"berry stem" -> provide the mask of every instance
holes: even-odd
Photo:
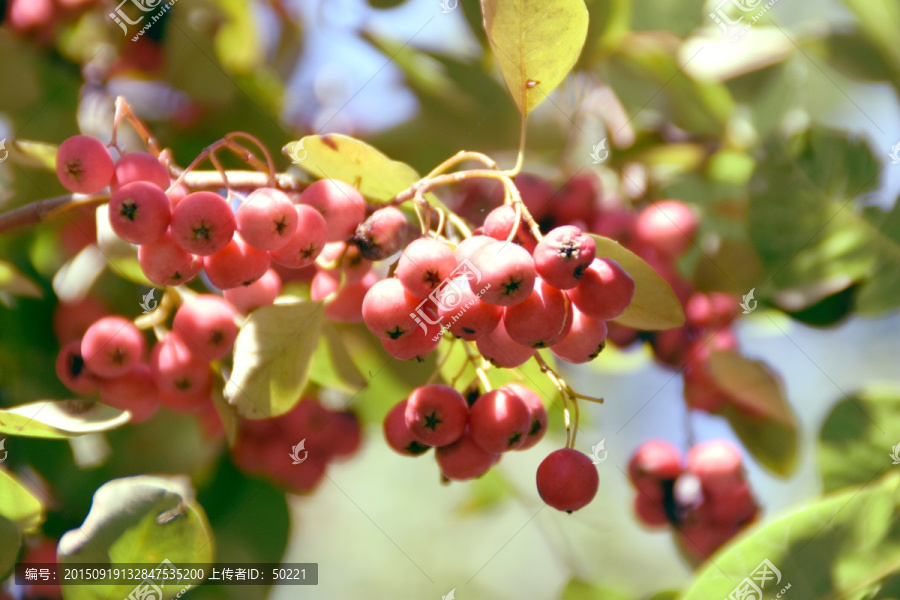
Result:
[[[117,143],[117,137],[118,131],[123,119],[129,123],[142,140],[150,152],[155,156],[159,157],[162,151],[157,144],[155,139],[151,132],[133,112],[124,97],[118,96],[115,101],[115,110],[110,147],[114,147],[122,153]]]
[[[446,349],[444,356],[440,359],[425,385],[430,385],[436,380],[444,366],[445,366],[452,354],[452,351],[458,339],[454,338],[450,340],[450,344]],[[454,380],[451,386],[452,388],[461,373],[454,379]],[[467,362],[466,362],[463,366],[463,371],[468,364]]]
[[[504,172],[509,177],[513,177],[520,172],[524,162],[526,135],[526,126],[527,112],[522,111],[520,130],[520,140],[516,163],[512,170]]]
[[[426,177],[426,179],[431,178],[444,173],[450,168],[467,160],[473,160],[481,162],[490,169],[497,169],[497,165],[495,161],[488,156],[484,154],[472,151],[461,151],[444,161],[432,170]]]
[[[471,348],[471,343],[467,341],[463,341],[463,347],[466,353],[468,361],[475,367],[476,375],[481,383],[485,393],[492,391],[492,386],[484,370],[478,362],[479,355],[477,359]]]

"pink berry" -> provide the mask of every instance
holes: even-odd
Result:
[[[405,248],[397,264],[395,274],[408,293],[420,299],[426,298],[440,286],[444,281],[449,279],[457,265],[453,251],[442,242],[433,238],[423,237],[415,240]]]
[[[107,315],[108,311],[101,301],[93,296],[86,296],[82,299],[72,302],[60,302],[54,310],[52,320],[52,327],[58,341],[63,345],[75,340],[80,341],[87,328],[94,322]]]
[[[323,301],[335,291],[338,292],[325,303],[324,315],[331,321],[343,323],[359,323],[363,321],[362,305],[369,290],[377,281],[377,276],[373,273],[369,273],[359,282],[346,284],[340,288],[339,273],[334,271],[323,271],[319,270],[314,277],[311,286],[311,300],[316,301]]]
[[[724,525],[738,525],[742,526],[751,521],[757,515],[758,507],[747,483],[742,482],[738,484],[721,491],[717,494],[707,499],[705,505],[710,517],[714,522]]]
[[[599,486],[599,476],[596,468],[588,456],[574,449],[563,448],[553,452],[542,461],[537,470],[536,481],[539,494],[546,504],[561,511],[571,513],[589,504],[596,494]]]
[[[443,475],[450,480],[462,481],[476,478],[486,473],[499,458],[497,454],[486,451],[476,444],[469,433],[464,433],[460,438],[451,444],[436,449],[435,457]]]
[[[88,369],[81,355],[81,343],[78,339],[66,344],[59,353],[55,364],[56,373],[61,382],[72,391],[78,394],[90,394],[98,388],[100,379]]]
[[[527,406],[530,412],[531,424],[528,429],[528,433],[523,444],[516,449],[520,451],[528,449],[534,446],[542,439],[546,432],[548,423],[548,417],[546,409],[540,397],[537,393],[523,385],[516,383],[510,383],[501,388],[513,393],[521,398]]]
[[[88,369],[101,377],[114,377],[126,374],[140,362],[146,350],[145,338],[132,322],[118,316],[108,316],[100,319],[88,328],[81,342],[81,354]]]
[[[687,470],[699,477],[704,489],[713,494],[723,492],[739,484],[742,478],[742,458],[739,450],[729,442],[718,440],[714,440],[695,445],[688,453],[687,462]]]
[[[208,361],[218,360],[224,357],[230,352],[239,329],[235,323],[236,313],[234,307],[220,297],[207,294],[188,299],[176,312],[173,322],[173,330],[178,332],[182,339],[189,343],[191,350],[197,354],[198,358]]]
[[[431,447],[416,440],[413,436],[405,417],[405,413],[408,400],[404,399],[393,407],[385,417],[383,425],[384,436],[389,446],[398,453],[409,456],[417,456],[426,452]]]
[[[327,241],[331,242],[347,240],[366,217],[366,209],[364,197],[352,186],[341,181],[330,179],[324,179],[315,182],[305,189],[298,200],[303,204],[311,206],[321,213],[327,223]]]
[[[466,259],[471,260],[471,257],[479,250],[492,243],[497,240],[485,235],[475,235],[464,239],[459,243],[454,251],[454,254],[457,264],[462,264]]]
[[[272,305],[281,292],[282,286],[281,279],[275,270],[269,269],[257,280],[249,285],[223,290],[223,298],[240,313],[246,315],[258,307]]]
[[[673,481],[681,474],[682,469],[680,452],[670,443],[660,440],[651,440],[640,445],[630,460],[628,467],[628,475],[636,489],[654,499],[661,499],[663,493],[661,481]]]
[[[461,394],[449,386],[434,384],[417,387],[409,396],[405,411],[405,418],[413,438],[423,444],[438,447],[448,445],[459,439],[465,430],[468,417],[468,406]]]
[[[606,258],[599,258],[594,260],[578,285],[567,292],[570,298],[577,308],[589,316],[606,321],[615,319],[622,315],[630,303],[634,295],[635,287],[634,281],[630,276],[616,261]]]
[[[108,185],[113,175],[114,167],[112,159],[106,147],[97,139],[89,136],[81,135],[75,135],[62,142],[57,150],[56,161],[56,173],[61,184],[71,192],[86,194],[90,194],[98,192]]]
[[[408,223],[405,216],[399,209],[389,206],[376,211],[358,227],[352,241],[358,247],[363,258],[374,261],[388,258],[402,248],[408,236]]]
[[[482,301],[498,306],[513,306],[525,301],[533,291],[536,276],[533,260],[528,251],[518,245],[496,241],[491,244],[486,245],[472,255],[471,259],[476,275],[469,282],[474,293],[481,294]]]
[[[389,278],[375,283],[366,294],[362,306],[362,313],[364,321],[371,332],[380,338],[397,340],[410,334],[419,327],[410,315],[417,314],[418,307],[421,301],[408,293],[400,281],[394,278]]]
[[[171,222],[171,233],[176,244],[187,252],[203,256],[209,256],[224,248],[231,241],[235,231],[234,215],[227,201],[217,194],[209,191],[200,191],[189,194],[178,203],[173,210]]]
[[[327,226],[325,219],[314,209],[305,205],[295,205],[294,207],[297,217],[297,228],[288,242],[277,249],[269,252],[273,261],[290,268],[299,268],[307,266],[313,263],[322,251],[326,244]]]
[[[573,316],[571,328],[564,338],[552,347],[551,351],[560,358],[572,363],[587,363],[597,357],[604,348],[608,332],[607,325],[605,321],[589,317],[573,306]]]
[[[162,162],[150,153],[142,152],[136,152],[123,155],[116,162],[114,168],[114,175],[110,186],[113,191],[130,183],[140,181],[150,183],[164,191],[170,186],[171,180],[168,170]]]
[[[299,221],[297,212],[289,197],[279,189],[264,187],[252,192],[235,212],[236,225],[243,238],[253,247],[261,250],[272,251],[281,248],[290,242],[298,228]]]
[[[142,363],[136,366],[131,372],[117,377],[104,379],[100,384],[100,396],[102,401],[112,407],[129,411],[131,415],[130,423],[139,423],[145,421],[155,414],[160,405],[159,395],[149,366]]]
[[[109,214],[110,224],[115,233],[124,240],[131,243],[142,244],[156,241],[166,233],[171,217],[170,201],[163,190],[151,183],[143,181],[137,181],[123,185],[112,194],[109,204]]]
[[[570,315],[572,307],[565,293],[537,277],[531,293],[525,300],[504,310],[503,323],[508,336],[518,343],[528,347],[541,348],[552,346],[564,338],[572,324]]]
[[[437,303],[437,313],[441,320],[441,325],[449,330],[453,335],[469,341],[477,340],[494,330],[501,319],[503,312],[502,308],[482,301],[471,289],[465,277],[459,277],[454,279],[442,288]]]
[[[500,241],[506,242],[516,223],[516,212],[513,206],[503,205],[490,212],[485,219],[483,227],[485,235]],[[522,246],[529,252],[534,251],[537,242],[526,223],[520,219],[518,227],[512,241]]]
[[[651,204],[641,211],[637,218],[635,229],[636,236],[639,241],[654,248],[666,257],[676,257],[684,253],[691,244],[697,232],[699,221],[697,216],[687,204],[677,200],[663,200]]]
[[[480,354],[495,366],[509,369],[519,367],[533,357],[536,352],[534,348],[522,345],[511,339],[506,331],[503,320],[488,334],[476,340],[476,345]]]
[[[440,341],[442,331],[439,327],[431,326],[426,329],[417,328],[410,334],[397,339],[380,339],[382,345],[387,353],[399,360],[411,360],[415,359],[420,362],[438,346]]]
[[[661,527],[669,524],[669,519],[666,513],[662,500],[655,496],[651,497],[645,494],[639,492],[636,496],[634,502],[634,510],[638,520],[650,527]]]
[[[709,329],[720,329],[729,326],[737,317],[739,313],[739,300],[731,294],[720,292],[711,292],[707,294],[700,292],[695,292],[688,300],[685,306],[685,315],[690,322]]]
[[[554,193],[553,186],[543,178],[537,175],[529,173],[519,173],[513,180],[523,202],[534,219],[539,220],[543,219],[546,215],[551,207],[551,203]]]
[[[531,412],[528,405],[518,394],[506,388],[502,388],[485,393],[479,397],[469,410],[469,430],[473,440],[487,452],[498,453],[516,449],[524,444],[532,425]]]
[[[143,272],[152,283],[162,286],[175,286],[184,284],[192,280],[200,271],[203,265],[202,260],[186,251],[176,244],[169,232],[157,240],[140,246],[138,253],[138,260]]]
[[[601,183],[599,177],[593,172],[578,173],[570,179],[553,197],[549,206],[549,211],[557,222],[573,224],[577,222],[588,223],[593,220],[596,210],[595,204],[601,193]]]
[[[269,268],[271,261],[268,253],[250,245],[236,233],[230,243],[221,250],[212,255],[205,257],[203,263],[210,282],[218,288],[224,290],[250,285],[263,276]]]
[[[693,409],[712,413],[719,412],[728,402],[728,397],[719,387],[703,363],[696,364],[692,363],[683,370],[684,382],[684,397],[688,406]]]
[[[188,343],[183,340],[178,333],[171,333],[154,346],[150,359],[150,366],[153,379],[160,393],[160,399],[167,407],[180,411],[191,411],[198,408],[207,400],[212,384],[212,379],[209,363],[192,352]]]
[[[342,276],[346,284],[359,283],[371,270],[372,262],[363,258],[358,247],[344,242],[332,242],[325,245],[320,255],[318,263],[338,263],[335,267],[325,269],[329,271],[334,272]]]
[[[591,237],[583,233],[578,227],[570,226],[564,226],[553,229],[538,243],[533,255],[537,274],[546,281],[558,289],[571,289],[578,285],[584,275],[585,271],[594,259],[596,253],[595,242]]]

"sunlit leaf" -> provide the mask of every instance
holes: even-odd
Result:
[[[6,578],[12,571],[15,565],[21,545],[22,539],[22,534],[13,522],[5,518],[0,517],[0,577]]]
[[[582,0],[481,0],[485,31],[507,86],[520,112],[527,115],[550,94],[568,74],[577,61],[585,41],[588,27],[588,12]]]
[[[728,421],[734,431],[744,446],[763,467],[776,474],[783,477],[790,475],[797,467],[798,433],[796,425],[790,426],[767,419],[751,418],[744,412],[733,406],[727,406],[720,412]]]
[[[121,426],[129,422],[130,413],[101,404],[82,400],[41,400],[0,411],[0,433],[10,435],[50,439],[62,439],[110,430]]]
[[[44,509],[41,502],[21,483],[12,475],[0,468],[0,516],[10,521],[21,531],[25,533],[32,533],[44,522]]]
[[[611,590],[607,588],[598,586],[588,582],[577,579],[572,579],[566,585],[560,597],[560,600],[634,600],[634,596],[623,592]]]
[[[39,298],[43,295],[40,287],[16,269],[16,267],[10,263],[0,260],[0,292],[7,292],[16,295]]]
[[[44,142],[21,139],[11,140],[8,148],[10,160],[23,166],[43,169],[55,172],[57,145]]]
[[[325,388],[334,389],[349,393],[353,393],[365,386],[366,381],[354,364],[353,358],[348,352],[339,326],[326,321],[322,327],[322,333],[320,341],[313,354],[310,370],[310,379],[317,384]]]
[[[288,412],[299,400],[308,380],[310,360],[319,341],[324,318],[323,307],[320,303],[298,302],[262,307],[253,311],[242,326],[234,345],[234,368],[224,390],[225,399],[245,418],[256,419],[272,418]]]
[[[137,247],[119,238],[112,229],[108,216],[108,203],[97,208],[96,215],[97,245],[105,258],[110,269],[117,275],[140,285],[152,287],[153,283],[145,276],[137,258]]]

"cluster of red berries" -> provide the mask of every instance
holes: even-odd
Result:
[[[48,38],[56,24],[70,19],[96,4],[98,0],[11,0],[8,5],[5,20],[14,31],[21,33],[36,33],[39,37]]]
[[[273,419],[259,420],[242,420],[238,435],[232,451],[233,460],[243,470],[266,477],[293,493],[306,493],[315,489],[325,477],[327,466],[332,460],[346,458],[356,453],[361,444],[361,430],[358,420],[352,412],[330,410],[314,398],[303,398],[289,413]]]
[[[650,527],[674,526],[684,547],[695,556],[705,558],[755,520],[758,513],[758,507],[743,474],[741,453],[732,444],[722,441],[710,441],[694,445],[688,454],[685,468],[680,452],[675,447],[665,441],[653,440],[641,445],[630,460],[628,473],[632,483],[638,492],[634,502],[634,510],[639,520]]]

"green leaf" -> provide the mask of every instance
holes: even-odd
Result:
[[[743,411],[733,406],[727,406],[721,410],[720,414],[725,417],[744,446],[762,466],[780,476],[785,477],[791,474],[797,466],[798,432],[796,426],[789,426],[766,419],[752,419]]]
[[[631,303],[623,315],[614,321],[623,325],[644,330],[663,330],[681,326],[684,322],[684,314],[681,304],[669,285],[642,259],[613,240],[605,237],[591,234],[596,246],[597,257],[610,258],[618,262],[635,281],[635,293]]]
[[[212,563],[214,554],[212,533],[202,508],[196,503],[187,478],[168,478],[152,476],[137,476],[112,480],[102,485],[95,493],[90,511],[80,528],[65,533],[60,540],[58,552],[60,564],[91,563],[103,567],[121,563],[147,563],[149,569],[167,559],[176,565],[187,563]],[[110,598],[126,598],[135,585],[65,585],[65,597],[69,600],[98,600]],[[189,580],[164,586],[164,598],[172,598],[187,583],[200,583]]]
[[[52,286],[58,298],[64,302],[74,302],[86,297],[94,283],[106,267],[107,261],[106,257],[96,244],[89,244],[62,266],[53,277]]]
[[[548,96],[567,75],[578,60],[587,35],[588,23],[588,12],[582,0],[481,0],[485,31],[505,81],[516,104],[523,115],[527,115]]]
[[[229,446],[233,446],[237,437],[239,426],[239,420],[235,408],[226,402],[223,396],[223,388],[218,385],[218,379],[213,387],[212,396],[213,403],[219,417],[222,422],[225,436]]]
[[[310,370],[310,379],[318,385],[326,388],[339,390],[348,393],[354,393],[366,385],[366,381],[355,365],[353,358],[347,350],[342,338],[340,326],[326,321],[322,327],[322,334],[320,340],[313,354]]]
[[[11,161],[20,165],[28,167],[43,169],[55,172],[56,166],[56,159],[57,145],[43,142],[22,139],[12,140],[9,149],[9,157]]]
[[[131,414],[99,403],[82,400],[41,400],[0,411],[0,434],[49,439],[63,439],[115,429],[129,422]]]
[[[5,470],[0,469],[0,516],[12,522],[18,530],[24,533],[34,533],[44,521],[44,510],[41,502],[21,483],[12,475]]]
[[[261,66],[265,59],[259,33],[261,29],[256,21],[251,0],[219,0],[217,4],[224,22],[220,26],[215,34],[214,45],[219,60],[227,72],[248,74]]]
[[[776,423],[790,427],[796,427],[796,417],[788,402],[776,377],[764,362],[751,360],[733,351],[712,351],[709,361],[709,369],[718,386],[727,393],[732,403],[751,415],[768,419]]]
[[[566,585],[560,597],[560,600],[634,600],[632,595],[599,587],[590,583],[576,579],[572,579]]]
[[[5,518],[0,518],[0,578],[4,579],[10,575],[14,567],[17,560],[22,541],[22,534],[13,522]]]
[[[352,137],[340,134],[306,136],[297,142],[292,142],[286,145],[284,151],[287,155],[301,159],[298,166],[316,178],[328,178],[341,180],[354,186],[367,198],[376,202],[387,202],[419,180],[420,176],[414,169],[405,163],[394,161],[373,147]]]
[[[817,457],[824,490],[829,491],[850,485],[862,485],[886,468],[893,468],[891,453],[897,454],[900,450],[896,445],[900,442],[900,386],[885,384],[877,384],[850,395],[834,406],[822,426],[819,437]]]
[[[238,333],[234,348],[234,368],[224,390],[225,399],[245,418],[256,419],[272,418],[286,413],[295,406],[307,384],[311,358],[319,341],[324,318],[323,308],[320,303],[297,302],[263,307],[255,310],[249,315]]]
[[[892,473],[888,477],[865,487],[825,497],[763,526],[756,526],[728,545],[710,560],[684,595],[683,600],[704,600],[726,598],[767,559],[781,576],[769,579],[762,589],[764,598],[773,598],[789,585],[783,597],[807,600],[855,600],[896,597],[900,567],[900,475]]]
[[[40,287],[16,269],[14,265],[8,262],[0,260],[0,292],[5,292],[16,295],[38,298],[42,297],[42,291]]]
[[[121,239],[112,229],[108,215],[108,203],[97,208],[96,215],[97,245],[111,270],[118,276],[147,287],[154,287],[154,284],[148,280],[138,262],[137,247]]]

